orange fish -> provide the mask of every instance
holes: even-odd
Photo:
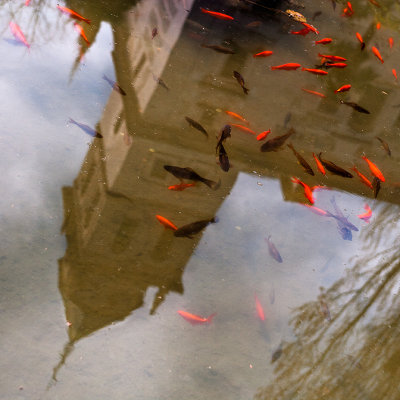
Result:
[[[380,5],[377,1],[373,0],[369,0],[369,2],[379,8],[380,6]]]
[[[370,170],[373,175],[377,177],[380,181],[385,182],[385,179],[382,173],[376,165],[372,162],[364,155],[362,155],[362,157],[367,163]]]
[[[304,28],[299,31],[290,31],[290,34],[296,35],[300,35],[304,36],[311,32],[311,30],[307,28]]]
[[[284,64],[277,66],[271,66],[271,70],[295,70],[302,66],[301,65],[297,63],[286,63],[288,64]]]
[[[226,14],[221,13],[207,10],[203,8],[201,8],[201,12],[207,14],[208,14],[216,18],[224,20],[234,20],[234,18]]]
[[[368,204],[366,204],[365,203],[364,208],[366,211],[365,213],[358,215],[359,218],[364,220],[364,221],[369,223],[371,221],[369,221],[372,215],[372,211]]]
[[[269,131],[264,131],[259,134],[256,138],[259,142],[260,141],[266,138],[267,136],[271,131],[271,129],[267,130]]]
[[[359,41],[360,41],[361,45],[361,49],[362,51],[365,47],[365,42],[364,42],[362,37],[360,33],[356,32],[356,36]]]
[[[373,186],[370,180],[365,176],[354,166],[351,169],[358,175],[362,183],[363,183],[371,189],[373,189]]]
[[[317,167],[321,174],[326,175],[326,172],[324,167],[320,161],[319,160],[314,153],[312,153],[317,165]]]
[[[391,37],[389,37],[388,40],[390,48],[392,49],[394,42],[393,38]]]
[[[303,27],[304,26],[311,31],[316,34],[319,34],[319,32],[314,26],[307,23],[306,22],[302,22]]]
[[[85,18],[79,14],[72,10],[68,8],[57,5],[57,8],[65,14],[69,15],[72,18],[83,21],[89,24],[92,22],[89,19]]]
[[[256,132],[255,132],[249,128],[239,124],[231,124],[231,126],[233,126],[243,131],[243,132],[250,133],[254,135],[256,135]]]
[[[248,125],[249,125],[249,123],[245,118],[238,114],[231,111],[225,111],[226,114],[230,116],[239,120],[240,120]]]
[[[80,34],[87,44],[90,45],[90,43],[86,36],[84,31],[82,27],[79,24],[75,23],[74,22],[74,27],[76,31]]]
[[[354,13],[352,6],[353,5],[349,2],[347,2],[347,7],[343,9],[343,14],[341,15],[346,16],[351,17]]]
[[[304,68],[303,66],[302,71],[306,71],[317,75],[327,75],[328,73],[329,72],[322,70],[318,69]]]
[[[311,204],[314,204],[314,199],[312,189],[306,184],[299,179],[294,177],[292,177],[291,180],[294,184],[295,183],[302,185],[304,189],[304,193],[305,197],[309,200]]]
[[[347,67],[347,64],[345,63],[326,63],[325,66],[328,67],[343,68]]]
[[[25,2],[25,6],[29,6],[31,0],[26,0]]]
[[[164,217],[160,216],[161,215],[156,215],[157,220],[167,229],[175,230],[179,229],[173,223]]]
[[[257,314],[260,320],[263,321],[265,320],[265,314],[262,306],[256,294],[255,295],[255,302]]]
[[[321,209],[314,206],[312,206],[307,204],[303,204],[301,205],[306,207],[316,214],[322,216],[327,216],[328,214],[329,213]]]
[[[347,59],[343,57],[332,55],[324,55],[319,53],[318,55],[319,57],[334,61],[347,61]]]
[[[209,317],[205,318],[182,310],[178,310],[178,314],[180,315],[186,320],[190,323],[194,325],[211,323],[213,318],[215,317],[216,313],[210,315]]]
[[[341,87],[334,91],[334,93],[337,93],[347,91],[351,89],[351,85],[349,84],[348,84],[341,86]]]
[[[316,44],[320,44],[324,45],[328,44],[332,42],[332,39],[330,38],[326,38],[313,42]]]
[[[397,74],[396,69],[392,69],[392,73],[396,80],[398,79],[397,76]]]
[[[253,55],[254,58],[261,57],[265,57],[269,56],[273,54],[273,51],[263,51],[258,53],[257,53]]]
[[[376,28],[378,31],[381,27],[381,23],[379,22],[377,22],[376,27]]]
[[[182,191],[186,189],[187,188],[196,186],[195,185],[195,183],[179,183],[181,184],[173,185],[168,187],[169,190],[180,191]]]
[[[20,27],[15,23],[11,21],[9,24],[9,26],[13,35],[16,39],[17,40],[25,45],[29,50],[30,46],[30,45],[27,41]]]
[[[303,88],[302,89],[302,90],[308,93],[318,96],[322,98],[323,98],[327,97],[323,94],[319,92],[310,90]]]
[[[380,63],[384,63],[384,62],[383,58],[382,58],[380,53],[378,49],[377,48],[373,46],[372,49],[372,51],[377,58],[382,62]]]

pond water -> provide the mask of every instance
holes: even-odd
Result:
[[[392,70],[400,67],[399,2],[352,0],[353,15],[344,1],[180,0],[96,1],[0,0],[2,74],[0,80],[2,99],[0,139],[3,193],[1,197],[0,342],[1,358],[0,399],[280,399],[352,399],[375,400],[400,399],[400,265],[399,86]],[[162,216],[180,228],[197,221],[216,219],[197,233],[194,224],[186,228],[190,233],[183,237],[159,223],[155,215]],[[378,193],[363,183],[351,168],[355,166],[372,183],[374,177],[363,154],[383,172]],[[318,170],[312,152],[354,174],[353,179]],[[290,34],[308,28],[288,16],[287,9],[301,13],[320,33]],[[329,72],[324,76],[301,70],[273,70],[269,67],[288,63]],[[293,134],[274,151],[260,151],[263,144],[292,130]],[[326,66],[318,53],[346,57],[344,68]],[[314,210],[300,185],[291,181],[296,177],[314,189]],[[313,177],[305,171],[287,144],[291,144],[313,169]],[[231,135],[218,147],[218,137],[226,124],[231,125]],[[182,182],[196,184],[181,191],[167,189]],[[233,20],[203,12],[200,8],[229,15]],[[370,219],[361,219],[366,204],[373,211]],[[63,6],[90,20],[75,19]],[[266,57],[252,57],[263,50],[274,52]],[[350,83],[352,89],[338,93],[334,90]],[[272,130],[262,142],[255,134]],[[363,51],[355,33],[360,33],[366,46]],[[324,38],[333,38],[327,45],[313,43]],[[176,176],[167,171],[165,165],[193,170],[172,169]],[[226,111],[238,113],[246,122],[228,115]],[[239,72],[247,92],[233,74]],[[321,92],[325,98],[301,89]],[[384,64],[372,51],[377,48]],[[220,156],[224,148],[230,160]]]

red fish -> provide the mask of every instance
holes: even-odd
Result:
[[[361,49],[362,51],[365,47],[365,42],[364,42],[362,37],[360,33],[356,32],[356,36],[359,41],[360,41],[361,45]]]
[[[273,51],[266,51],[268,50],[257,53],[253,55],[254,58],[261,57],[267,57],[273,54]]]
[[[351,169],[358,175],[362,183],[363,183],[371,189],[373,189],[373,186],[370,180],[365,176],[354,166]]]
[[[302,89],[302,90],[308,93],[318,96],[322,98],[323,98],[327,97],[323,94],[319,92],[310,90],[303,88]]]
[[[389,37],[388,40],[390,48],[392,49],[394,42],[393,38],[391,37]]]
[[[334,93],[344,92],[347,91],[351,89],[351,85],[349,84],[348,84],[341,86],[341,87],[334,91]]]
[[[284,64],[277,66],[271,66],[271,70],[295,70],[302,66],[301,65],[297,63],[286,63],[288,64]]]
[[[225,111],[226,114],[230,116],[239,120],[240,120],[248,125],[249,125],[249,123],[245,118],[238,114],[231,111]]]
[[[20,27],[15,23],[11,21],[9,24],[11,31],[13,35],[16,39],[17,40],[25,45],[28,49],[30,48],[30,44],[27,41]]]
[[[216,313],[212,314],[208,317],[207,318],[196,315],[182,310],[178,310],[178,314],[180,315],[186,320],[190,323],[194,325],[211,323],[213,318],[215,317]]]
[[[364,208],[366,211],[365,213],[358,215],[359,218],[364,220],[364,221],[369,223],[371,221],[369,221],[372,215],[372,211],[368,204],[366,204],[365,203]]]
[[[309,210],[318,215],[323,216],[327,216],[328,214],[329,213],[321,209],[314,206],[313,206],[306,204],[302,204],[302,206],[304,206],[308,208]]]
[[[255,135],[256,135],[256,132],[247,127],[244,126],[239,124],[231,124],[231,126],[233,126],[243,131],[244,132],[249,133]]]
[[[381,23],[378,21],[376,25],[376,29],[379,30],[381,27]]]
[[[260,141],[266,138],[267,136],[271,131],[271,129],[267,130],[269,131],[264,131],[259,134],[256,138],[259,142]]]
[[[262,306],[256,294],[255,295],[255,302],[257,314],[260,320],[263,321],[265,320],[265,314]]]
[[[307,23],[306,22],[302,22],[303,27],[304,26],[311,31],[316,34],[319,34],[319,32],[314,26]]]
[[[31,0],[26,0],[25,2],[25,6],[29,6]]]
[[[234,20],[234,18],[226,14],[221,13],[207,10],[203,8],[201,8],[201,12],[212,16],[219,19],[224,20]]]
[[[57,5],[57,8],[62,12],[65,14],[69,15],[72,18],[83,21],[89,24],[92,22],[89,19],[85,18],[79,14],[72,10],[68,8]]]
[[[324,167],[320,161],[319,160],[314,153],[312,153],[317,165],[317,167],[321,174],[326,175],[326,172]]]
[[[195,183],[179,183],[181,184],[173,185],[168,187],[169,190],[180,191],[182,191],[186,189],[187,188],[196,186],[195,185]]]
[[[299,179],[294,177],[292,177],[291,180],[294,184],[295,183],[302,185],[304,189],[304,193],[305,197],[309,200],[311,204],[314,204],[315,201],[314,200],[312,189],[306,184]]]
[[[383,58],[382,58],[380,53],[378,49],[377,48],[373,46],[372,49],[372,51],[377,58],[382,62],[380,63],[384,63],[384,62]]]
[[[80,34],[87,44],[90,45],[90,43],[86,36],[86,35],[83,29],[79,24],[75,23],[74,22],[74,27],[76,31]]]
[[[325,66],[328,67],[343,68],[347,67],[347,64],[345,63],[326,63]]]
[[[347,2],[347,7],[343,9],[343,14],[341,15],[346,16],[351,17],[354,13],[352,6],[353,5],[349,2]]]
[[[290,31],[290,34],[297,35],[299,35],[306,36],[309,32],[310,34],[311,30],[307,28],[304,28],[299,31]]]
[[[320,44],[324,45],[328,44],[332,42],[332,39],[330,38],[324,38],[320,40],[313,42],[316,44]]]
[[[369,2],[379,8],[380,6],[380,5],[377,1],[373,0],[369,0]]]
[[[397,76],[396,68],[395,70],[393,67],[392,72],[392,73],[396,80],[398,79]]]
[[[380,181],[385,182],[385,179],[382,173],[376,165],[372,162],[364,155],[362,155],[362,157],[367,163],[370,170],[373,175],[377,177]]]
[[[156,215],[157,220],[167,229],[175,230],[179,229],[173,223],[164,217],[160,216],[161,215]]]
[[[324,55],[319,53],[318,55],[319,57],[334,61],[347,61],[347,59],[346,58],[334,55]]]
[[[304,68],[303,66],[302,71],[306,71],[317,75],[327,75],[328,73],[329,72],[322,70],[318,69]]]

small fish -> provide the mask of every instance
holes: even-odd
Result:
[[[220,134],[216,148],[216,153],[218,150],[218,149],[227,138],[231,137],[231,126],[229,125],[225,125]]]
[[[365,213],[358,215],[358,219],[359,218],[363,220],[368,223],[370,222],[370,219],[372,215],[372,211],[368,204],[366,204],[365,203],[364,208],[366,211]]]
[[[347,59],[343,57],[339,56],[331,55],[324,55],[319,53],[318,55],[319,57],[327,59],[333,61],[347,61]]]
[[[269,131],[264,131],[262,132],[256,137],[257,141],[260,141],[266,138],[267,136],[271,131],[271,129],[267,130]]]
[[[336,0],[331,0],[332,5],[334,12],[336,9]]]
[[[356,32],[356,36],[359,41],[361,45],[361,50],[364,50],[365,46],[365,42],[364,42],[362,37],[360,33]]]
[[[255,295],[255,303],[257,314],[260,320],[263,321],[265,320],[265,314],[262,306],[261,303],[258,298],[256,294]]]
[[[266,51],[268,50],[264,51],[254,54],[253,57],[256,58],[267,57],[273,54],[273,51]]]
[[[299,179],[295,177],[292,177],[291,180],[293,183],[300,184],[304,189],[304,193],[305,197],[309,200],[311,204],[314,204],[315,201],[313,195],[313,190],[306,184]]]
[[[152,30],[152,38],[153,40],[156,35],[157,37],[158,31],[157,26],[156,28],[155,26]]]
[[[25,2],[25,6],[29,6],[30,5],[30,1],[32,0],[26,0]]]
[[[376,29],[379,30],[381,29],[381,23],[378,21],[376,25]]]
[[[166,165],[164,165],[164,169],[179,179],[184,179],[201,182],[205,184],[212,189],[215,190],[220,186],[220,182],[215,182],[202,177],[199,175],[192,169],[188,167],[183,168],[181,167]]]
[[[382,173],[378,167],[364,155],[362,155],[362,159],[366,161],[370,170],[372,174],[380,180],[380,181],[385,182],[385,179]]]
[[[207,324],[211,323],[213,319],[216,315],[216,313],[212,314],[208,317],[202,317],[182,310],[178,310],[178,314],[180,315],[186,320],[193,325],[202,324]]]
[[[372,51],[377,58],[382,62],[380,63],[384,63],[384,61],[378,49],[374,46],[372,46]]]
[[[277,66],[270,66],[271,70],[295,70],[302,66],[301,65],[297,63],[288,63]]]
[[[217,45],[201,44],[201,47],[206,48],[208,48],[220,53],[227,54],[234,54],[236,53],[232,50],[228,48]]]
[[[218,148],[219,148],[219,163],[221,168],[224,172],[228,172],[230,168],[230,164],[229,160],[228,155],[222,143],[221,143]]]
[[[373,189],[373,186],[369,179],[359,171],[356,167],[357,166],[353,166],[351,169],[359,176],[361,182],[363,183],[371,189]]]
[[[252,22],[251,22],[245,25],[245,27],[250,28],[255,28],[259,27],[262,23],[261,21],[254,21]]]
[[[89,46],[90,44],[90,43],[85,33],[83,28],[77,23],[74,23],[74,28],[80,35]]]
[[[374,177],[372,182],[374,194],[374,196],[376,199],[380,190],[381,184],[381,180],[376,177]]]
[[[166,218],[160,215],[156,215],[157,220],[167,229],[175,230],[179,229],[173,223]]]
[[[336,220],[339,232],[343,240],[353,241],[352,240],[352,233],[350,229],[343,224],[342,220],[346,219],[347,220],[342,213],[338,208],[334,199],[334,198],[330,200],[334,206],[336,214],[338,215],[333,215],[332,213],[328,213],[329,215],[327,216],[333,216]]]
[[[256,135],[256,132],[249,128],[245,126],[238,124],[231,124],[231,126],[235,127],[243,131],[243,132],[251,134]]]
[[[305,36],[311,32],[311,30],[307,28],[304,28],[299,31],[290,31],[290,34],[296,35],[300,35]]]
[[[345,63],[326,63],[326,67],[329,68],[343,68],[347,67],[347,64]]]
[[[379,8],[381,7],[379,3],[375,0],[369,0],[369,2]]]
[[[284,128],[286,128],[291,119],[292,114],[290,113],[292,112],[288,112],[285,117],[284,122]]]
[[[379,137],[376,136],[376,140],[377,139],[381,142],[382,146],[388,155],[391,156],[391,151],[389,147],[388,143]]]
[[[192,119],[186,116],[185,117],[186,121],[190,124],[189,125],[201,132],[208,138],[208,134],[204,127],[199,123]]]
[[[322,70],[318,69],[304,68],[303,66],[302,71],[306,71],[317,75],[327,75],[328,73],[329,72]]]
[[[161,86],[168,91],[169,91],[169,88],[163,80],[159,77],[158,77],[152,73],[153,77],[154,80]]]
[[[394,42],[393,38],[391,37],[389,37],[388,40],[390,48],[391,49],[392,49]]]
[[[244,79],[240,73],[236,71],[233,71],[233,75],[236,79],[239,84],[242,88],[243,92],[247,95],[249,91],[249,89],[245,87],[245,84]]]
[[[283,352],[282,347],[282,342],[277,349],[273,352],[271,359],[271,363],[273,363],[278,360],[281,356]]]
[[[354,9],[353,11],[352,4],[349,2],[347,2],[347,6],[348,7],[344,8],[343,13],[342,15],[344,16],[351,17],[354,13]]]
[[[324,167],[320,161],[314,153],[312,153],[314,159],[317,165],[317,167],[320,173],[324,175],[326,175],[326,171],[325,171]]]
[[[392,73],[396,80],[398,79],[397,76],[396,68],[395,70],[393,67],[392,72]]]
[[[217,223],[218,219],[214,216],[213,218],[206,220],[197,221],[183,226],[174,231],[174,236],[178,237],[182,237],[193,238],[192,235],[197,234],[211,223]]]
[[[202,13],[204,13],[212,16],[218,19],[225,20],[234,20],[234,18],[226,14],[221,13],[213,11],[210,11],[203,8],[200,8]]]
[[[321,313],[325,318],[329,323],[331,321],[331,317],[330,312],[328,306],[325,301],[321,299],[320,302],[320,311]]]
[[[90,24],[91,22],[89,19],[85,18],[79,14],[72,10],[68,8],[57,5],[57,7],[60,11],[74,19],[80,20]]]
[[[324,216],[328,216],[328,212],[326,211],[311,205],[306,204],[302,204],[302,206],[306,207],[311,211],[317,215]]]
[[[314,42],[316,45],[319,44],[325,45],[331,43],[332,41],[332,39],[330,38],[324,38],[320,40]]]
[[[345,84],[347,85],[344,85],[334,91],[334,93],[338,93],[348,91],[350,90],[352,86],[349,84]]]
[[[122,95],[126,96],[126,92],[114,81],[110,79],[105,75],[103,75],[103,79],[107,82],[109,83],[109,84],[112,88],[114,90]]]
[[[314,13],[312,19],[313,21],[319,16],[322,14],[322,11],[318,11]]]
[[[245,118],[238,114],[234,112],[230,111],[225,111],[226,114],[243,122],[247,125],[249,125],[249,123]]]
[[[315,175],[314,172],[311,167],[303,157],[297,152],[292,144],[287,144],[287,146],[291,149],[293,153],[296,157],[299,163],[304,169],[307,173],[313,176]]]
[[[318,158],[323,165],[326,169],[334,174],[344,177],[349,178],[353,178],[353,175],[347,171],[333,163],[333,162],[327,160],[323,160],[321,157],[321,154],[323,153],[319,153]]]
[[[182,191],[190,187],[193,187],[197,184],[193,183],[179,183],[181,184],[173,185],[168,187],[169,190],[180,191]]]
[[[289,9],[284,12],[289,16],[289,17],[298,22],[306,23],[307,22],[306,18],[300,13]]]
[[[68,122],[73,124],[77,126],[90,136],[98,138],[103,138],[103,136],[98,132],[89,126],[85,124],[80,123],[76,121],[71,118],[70,117]]]
[[[274,244],[273,244],[270,239],[272,237],[270,236],[269,235],[267,239],[265,239],[268,244],[269,252],[270,256],[276,260],[277,262],[282,263],[283,261],[281,256],[279,252],[276,248]]]
[[[27,41],[21,29],[17,24],[12,21],[9,24],[9,25],[11,32],[17,41],[25,45],[28,49],[30,48],[30,44]]]
[[[285,142],[291,135],[295,133],[295,131],[292,127],[286,134],[279,136],[273,138],[264,143],[260,148],[260,151],[263,152],[278,151],[278,150]]]
[[[302,90],[308,93],[318,96],[322,98],[326,98],[327,97],[323,94],[319,92],[310,90],[308,89],[302,88]]]
[[[311,31],[316,34],[319,34],[319,32],[314,26],[307,23],[306,22],[302,22],[303,27],[304,26]]]
[[[332,214],[333,213],[328,212],[328,216],[334,218],[347,228],[354,231],[359,231],[359,229],[355,226],[344,216],[342,212],[338,207],[336,203],[335,197],[331,197],[331,202],[334,208],[336,215]]]
[[[348,102],[341,100],[340,99],[340,103],[351,107],[355,110],[361,113],[368,114],[370,114],[370,112],[364,108],[360,106],[356,103],[352,102]]]

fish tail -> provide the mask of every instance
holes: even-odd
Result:
[[[202,182],[212,189],[214,190],[218,189],[221,183],[221,180],[220,180],[217,182],[204,178],[200,181]]]
[[[243,90],[246,95],[247,95],[250,90],[250,89],[247,88],[243,86]]]
[[[68,123],[77,124],[77,122],[70,117],[69,118],[67,122]]]
[[[213,319],[213,318],[218,314],[214,313],[210,315],[206,320],[207,323],[211,323]]]
[[[302,71],[305,71],[307,69],[304,67],[302,67]]]

